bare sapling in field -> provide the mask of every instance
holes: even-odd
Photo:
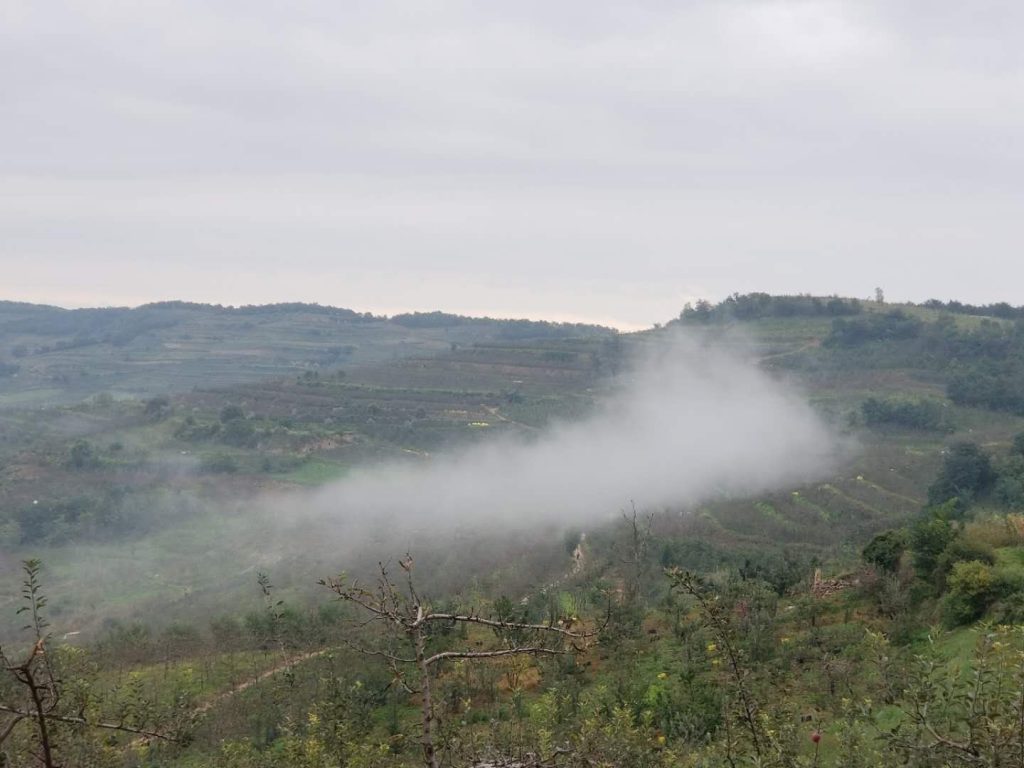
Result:
[[[432,684],[443,662],[461,660],[480,662],[506,657],[572,654],[584,650],[598,635],[598,629],[576,628],[575,616],[548,623],[533,623],[512,620],[503,615],[491,619],[473,611],[466,613],[436,611],[418,592],[413,579],[413,559],[407,554],[399,563],[405,575],[403,585],[396,583],[385,564],[381,563],[376,585],[372,588],[363,587],[357,582],[350,583],[343,577],[321,580],[321,584],[335,592],[340,599],[356,607],[364,615],[357,628],[380,627],[371,645],[367,646],[352,638],[345,638],[344,642],[359,653],[381,659],[392,670],[394,684],[421,698],[423,762],[429,768],[438,768],[435,719],[432,696]],[[474,625],[491,629],[497,638],[497,647],[485,650],[439,647],[437,641],[440,631],[460,626]]]

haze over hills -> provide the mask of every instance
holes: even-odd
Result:
[[[1016,309],[951,305],[900,308],[837,298],[751,296],[687,308],[666,328],[625,335],[601,327],[467,318],[439,313],[378,318],[347,310],[303,305],[229,308],[176,304],[123,309],[69,311],[30,305],[0,305],[3,357],[18,369],[0,380],[0,433],[3,447],[0,491],[8,527],[1,529],[9,546],[54,548],[51,565],[73,551],[108,561],[107,539],[139,542],[196,528],[200,521],[237,519],[248,535],[259,529],[267,550],[248,540],[237,569],[244,572],[252,558],[281,558],[283,546],[274,526],[248,527],[246,507],[256,516],[265,496],[323,482],[381,462],[419,462],[499,439],[536,440],[555,423],[585,419],[628,383],[637,359],[678,330],[766,369],[805,390],[818,413],[837,435],[848,432],[866,397],[908,397],[944,405],[940,429],[857,436],[863,450],[853,450],[827,481],[762,501],[721,500],[714,514],[687,515],[679,524],[707,546],[718,540],[731,550],[784,542],[835,553],[857,542],[921,502],[950,430],[1005,442],[1017,427],[1016,417],[946,400],[949,365],[942,350],[904,349],[992,336]],[[152,552],[147,548],[124,573],[94,582],[95,594],[114,595],[111,580],[142,586],[156,605],[182,587],[188,597],[219,589],[201,568],[190,579],[138,576]],[[654,456],[680,453],[652,431],[659,421],[685,441],[686,424],[671,428],[673,404],[664,398],[654,409],[652,425],[628,440]],[[620,481],[619,498],[608,498],[600,514],[607,515],[633,499],[645,499],[651,480]],[[291,505],[329,509],[335,498],[323,494]],[[690,352],[690,365],[714,370],[714,358]],[[711,406],[722,418],[744,402],[738,395],[735,405]],[[933,328],[958,339],[926,342]],[[499,452],[514,477],[525,471]],[[291,554],[311,551],[308,534]],[[148,611],[138,595],[125,605]],[[559,527],[578,524],[562,511]],[[540,502],[557,514],[557,498]],[[710,440],[710,424],[696,440]],[[580,503],[566,495],[565,510]]]
[[[96,655],[105,675],[134,658],[155,702],[183,694],[178,674],[205,659],[204,681],[194,689],[210,705],[192,747],[153,752],[153,765],[223,766],[217,739],[242,739],[260,753],[289,738],[254,734],[253,722],[301,714],[317,697],[311,691],[278,700],[280,663],[309,685],[322,674],[340,675],[376,690],[368,707],[383,718],[388,702],[378,668],[336,649],[342,614],[324,614],[317,579],[342,571],[371,579],[376,561],[412,551],[418,578],[438,601],[494,607],[514,597],[531,616],[577,612],[596,622],[602,600],[639,613],[601,641],[616,661],[584,653],[576,679],[588,697],[631,675],[662,680],[638,655],[647,641],[669,667],[692,632],[717,647],[711,624],[683,631],[660,570],[687,568],[750,600],[769,600],[773,638],[797,635],[811,659],[818,635],[778,605],[841,590],[860,617],[843,622],[841,603],[808,603],[850,638],[828,640],[830,658],[854,659],[868,626],[918,642],[917,623],[957,614],[949,575],[919,582],[926,567],[908,553],[885,594],[874,580],[852,591],[852,579],[865,579],[860,552],[880,539],[910,553],[919,529],[947,501],[962,526],[934,573],[946,575],[956,562],[987,563],[997,581],[981,610],[1015,617],[994,595],[1013,596],[1019,552],[1011,510],[1024,508],[1024,471],[1013,456],[1024,429],[1024,340],[1018,307],[934,302],[917,306],[828,297],[747,295],[686,307],[666,325],[631,334],[595,326],[468,318],[438,312],[385,318],[312,305],[229,308],[175,304],[128,309],[70,310],[6,303],[0,309],[0,519],[0,610],[13,611],[21,598],[22,560],[43,558],[50,631]],[[468,683],[468,695],[500,722],[511,693],[486,694]],[[657,747],[660,733],[682,749],[697,748],[685,728],[664,724],[644,737]],[[226,670],[250,653],[254,694],[234,699],[239,678]],[[948,475],[963,450],[989,467]],[[397,734],[418,728],[402,702],[394,702]],[[922,594],[920,612],[886,602],[913,589]],[[552,689],[538,682],[519,691],[538,707]],[[273,599],[260,609],[259,588],[294,607],[279,615]],[[798,684],[787,703],[807,707],[811,696]],[[417,760],[407,748],[394,746],[395,765]],[[702,657],[700,679],[713,679],[712,654]],[[641,691],[635,729],[652,710]],[[13,623],[0,628],[8,644],[23,634]],[[651,527],[628,528],[634,506]],[[272,573],[273,591],[256,585],[257,573]],[[984,526],[994,544],[979,544],[973,527]],[[210,620],[228,634],[206,641]],[[562,679],[541,664],[529,673]],[[124,692],[98,707],[123,706]],[[329,652],[339,660],[302,661]]]
[[[1024,768],[1024,259],[1020,259],[1024,5],[827,0],[445,3],[13,2],[0,6],[0,768]]]

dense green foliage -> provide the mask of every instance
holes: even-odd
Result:
[[[864,402],[861,408],[864,424],[873,427],[890,425],[923,430],[945,430],[949,428],[947,412],[942,403],[932,398],[881,398],[871,397]]]
[[[986,305],[972,305],[953,300],[945,302],[933,299],[925,302],[922,306],[931,309],[935,309],[957,314],[980,316],[986,316],[1004,319],[1024,319],[1024,306],[1015,307],[1005,302]]]
[[[838,319],[833,323],[832,331],[824,343],[831,346],[855,346],[871,342],[904,340],[918,338],[924,324],[919,319],[900,310],[894,310],[886,313],[872,313],[852,319]]]
[[[695,305],[687,304],[680,315],[680,321],[701,323],[731,321],[748,321],[766,318],[819,317],[835,317],[861,314],[863,307],[857,299],[848,300],[837,297],[822,298],[811,296],[775,296],[764,293],[734,294],[721,302],[714,305],[706,301],[698,301]]]
[[[750,295],[685,309],[680,323],[718,340],[715,323],[743,323],[766,367],[800,378],[827,420],[855,434],[859,450],[826,479],[751,498],[721,498],[694,509],[656,509],[648,527],[635,518],[586,530],[546,528],[513,543],[469,535],[412,542],[416,561],[392,560],[401,585],[409,569],[424,609],[496,622],[440,621],[422,637],[425,653],[464,655],[439,660],[431,675],[436,748],[443,765],[718,767],[997,766],[1020,765],[1024,636],[1024,536],[1024,422],[993,380],[1010,386],[1022,355],[1017,310],[928,304],[893,308],[850,299]],[[580,415],[629,353],[659,333],[629,335],[563,325],[480,322],[439,314],[378,319],[302,305],[230,310],[175,304],[144,309],[239,323],[236,341],[264,322],[281,322],[331,363],[287,370],[269,365],[267,380],[112,395],[35,411],[0,408],[0,550],[8,563],[27,558],[21,614],[8,604],[3,651],[9,668],[25,667],[48,687],[42,702],[55,764],[104,768],[340,768],[423,765],[422,673],[402,660],[416,657],[415,643],[314,584],[326,569],[348,569],[373,597],[372,564],[397,554],[383,537],[359,560],[337,562],[310,540],[263,542],[247,507],[259,491],[291,492],[383,458],[410,461],[447,447],[473,445],[491,435],[529,434],[553,418]],[[44,765],[37,704],[11,671],[0,683],[0,732],[18,720],[0,746],[10,765]],[[515,622],[571,629],[585,638],[528,655],[475,658],[465,654],[503,652],[537,638]],[[356,323],[363,333],[436,334],[414,354],[388,341],[379,355],[351,340]],[[18,324],[10,349],[23,368],[42,364],[62,339],[30,339]],[[101,564],[83,578],[67,554],[81,548]],[[269,547],[282,590],[255,572]],[[95,345],[62,349],[87,358],[115,345],[98,334]],[[152,327],[120,348],[142,355],[142,340],[171,330]],[[119,569],[134,556],[147,565],[126,579]],[[47,309],[15,306],[20,322]],[[81,315],[90,335],[108,321]]]
[[[990,457],[978,445],[968,442],[957,442],[950,447],[946,453],[941,470],[938,477],[928,490],[929,503],[938,504],[952,500],[956,500],[963,506],[970,504],[972,500],[990,490],[996,478]]]
[[[961,330],[948,314],[928,323],[901,309],[885,313],[872,313],[850,319],[838,318],[824,344],[833,347],[859,348],[863,351],[852,360],[879,359],[891,364],[902,356],[904,365],[910,360],[921,367],[942,371],[946,378],[946,392],[956,405],[975,406],[1024,414],[1024,324],[983,320],[974,328]]]

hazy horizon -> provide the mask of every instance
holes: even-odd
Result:
[[[522,3],[512,8],[465,3],[339,5],[317,0],[258,10],[222,1],[166,5],[7,3],[0,11],[0,88],[5,102],[0,141],[0,282],[11,299],[77,306],[136,304],[175,298],[233,305],[302,300],[381,313],[439,309],[463,314],[568,319],[636,328],[671,319],[687,301],[752,291],[870,296],[879,285],[893,301],[935,298],[1022,304],[1020,126],[1024,119],[1024,57],[1013,36],[1024,9],[939,3],[769,2],[606,5]]]
[[[229,308],[237,308],[247,306],[267,306],[296,303],[317,305],[337,309],[344,309],[362,313],[369,312],[375,316],[388,318],[403,314],[439,312],[470,317],[500,320],[526,320],[531,321],[598,325],[624,332],[642,331],[662,325],[678,317],[680,312],[648,324],[638,323],[626,323],[612,319],[581,317],[554,312],[546,315],[498,314],[484,310],[475,313],[452,310],[443,306],[402,308],[374,310],[359,306],[340,305],[301,299],[272,300],[263,302],[245,302],[231,303],[219,301],[203,301],[177,297],[134,302],[123,304],[86,304],[63,303],[10,298],[0,295],[0,301],[14,301],[69,310],[82,309],[133,309],[152,304],[177,301]],[[858,299],[868,302],[876,301],[875,295],[859,297],[841,293],[821,294],[808,294],[780,293],[775,296],[802,295],[826,298],[834,296],[845,299]],[[885,296],[886,305],[919,304],[926,300],[905,300]],[[705,299],[714,304],[732,294],[719,297],[696,297],[690,302]],[[952,300],[961,301],[959,296],[944,297],[931,296],[927,299]],[[983,300],[978,305],[988,305],[1000,302]],[[681,311],[685,304],[680,306]]]

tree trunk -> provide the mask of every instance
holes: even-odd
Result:
[[[432,705],[430,682],[430,670],[425,661],[425,640],[421,629],[416,628],[414,639],[416,660],[421,672],[422,710],[422,736],[421,741],[423,752],[424,764],[429,768],[438,768],[434,742],[434,719]]]
[[[29,666],[31,660],[23,670],[26,681],[32,698],[37,719],[38,735],[42,752],[40,757],[45,768],[56,768],[53,758],[49,735],[47,719],[45,715],[43,702],[38,690],[42,687],[37,685]]]

